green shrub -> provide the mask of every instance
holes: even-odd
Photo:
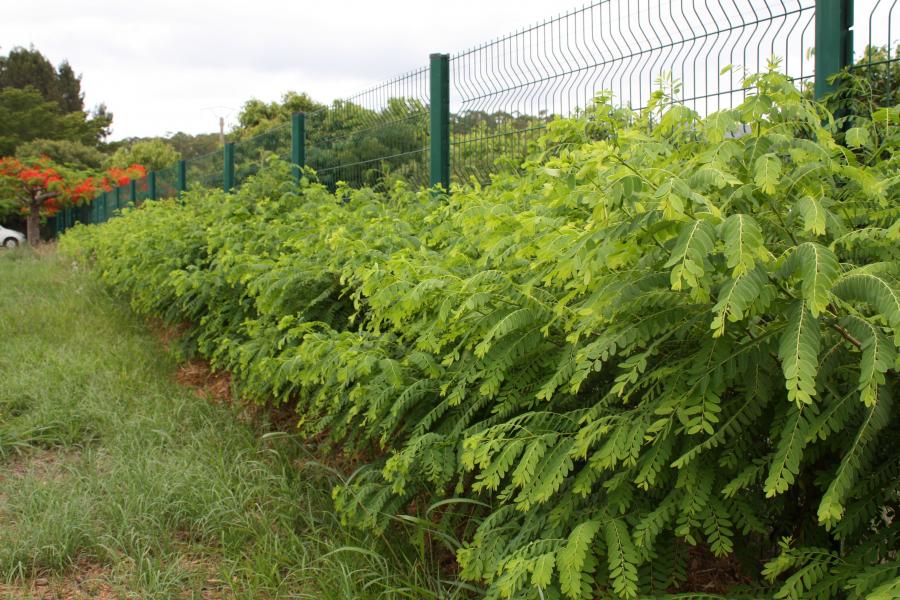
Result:
[[[76,228],[60,243],[66,252],[88,256],[103,279],[131,298],[137,310],[191,324],[190,341],[218,367],[233,372],[246,397],[294,402],[302,435],[320,435],[346,453],[365,456],[370,463],[333,494],[343,518],[362,527],[382,528],[390,515],[461,496],[486,505],[458,524],[465,543],[457,553],[463,578],[487,583],[489,598],[645,597],[692,589],[691,564],[718,566],[719,557],[733,557],[733,595],[792,597],[890,597],[899,584],[897,508],[900,477],[900,425],[895,407],[900,330],[900,234],[898,106],[857,118],[839,146],[833,119],[822,106],[806,101],[787,79],[771,71],[747,80],[758,91],[738,107],[702,118],[660,95],[642,116],[614,109],[602,99],[581,119],[555,121],[522,170],[497,176],[491,187],[457,187],[449,197],[397,188],[389,194],[341,189],[331,195],[310,176],[297,188],[286,165],[275,163],[235,193],[195,192],[183,204],[153,203],[100,227]],[[462,501],[431,505],[430,519],[449,507],[474,507]]]

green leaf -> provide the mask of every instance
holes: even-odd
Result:
[[[570,533],[566,545],[557,552],[557,564],[562,592],[568,597],[574,600],[579,600],[586,597],[583,582],[583,569],[592,540],[599,530],[601,525],[599,521],[591,521],[581,522]]]
[[[791,406],[788,418],[783,427],[778,443],[776,452],[770,466],[768,474],[764,484],[765,497],[770,498],[786,491],[795,480],[800,471],[800,464],[804,449],[807,443],[807,435],[809,424],[804,414],[805,406]]]
[[[818,509],[818,518],[820,523],[831,529],[841,520],[844,514],[846,500],[859,476],[862,466],[862,455],[868,445],[873,442],[875,435],[889,423],[893,397],[887,393],[879,397],[875,404],[870,407],[866,415],[823,496]]]
[[[782,172],[782,162],[776,155],[770,153],[759,157],[754,164],[754,181],[759,188],[765,193],[772,196],[776,193]]]
[[[791,251],[780,272],[781,277],[789,277],[796,274],[800,279],[801,293],[812,315],[817,318],[827,307],[831,301],[831,289],[839,273],[839,264],[835,255],[831,250],[819,244],[812,242],[807,242],[796,247]]]
[[[710,141],[714,143],[719,143],[738,127],[740,115],[734,110],[728,109],[715,112],[709,115],[703,122],[703,127]]]
[[[896,600],[900,595],[900,576],[898,576],[880,585],[869,593],[864,600]]]
[[[620,519],[611,519],[606,526],[606,536],[608,568],[613,588],[618,597],[625,598],[636,598],[638,594],[638,576],[636,564],[638,560],[638,556],[633,546],[626,524]]]
[[[665,267],[672,268],[670,279],[673,290],[681,290],[685,285],[693,289],[704,290],[708,289],[708,281],[704,281],[704,275],[709,267],[708,257],[713,247],[714,231],[711,225],[704,220],[694,220],[683,224],[670,257]]]
[[[545,589],[550,585],[552,578],[556,557],[554,553],[551,552],[540,555],[535,559],[532,574],[531,582],[534,587]]]
[[[816,394],[816,377],[818,366],[818,355],[820,344],[820,325],[804,302],[797,301],[789,308],[787,316],[787,326],[781,337],[778,354],[781,361],[789,400],[799,404],[810,404]]]
[[[900,345],[900,292],[895,285],[893,280],[887,276],[859,270],[849,272],[836,283],[833,290],[836,296],[847,302],[865,302],[883,315],[894,332],[895,345]]]
[[[844,319],[842,323],[847,329],[860,343],[861,352],[859,386],[860,398],[866,406],[872,407],[877,400],[878,387],[886,384],[886,374],[894,365],[897,358],[897,352],[892,340],[883,334],[880,327],[862,318],[851,316]]]
[[[871,137],[867,128],[858,126],[848,129],[845,135],[845,138],[848,145],[855,148],[866,147],[870,147],[872,143]]]
[[[720,234],[724,243],[724,252],[728,267],[732,269],[732,277],[738,277],[753,269],[757,260],[767,256],[764,246],[761,228],[755,219],[747,215],[741,214],[734,214],[725,219],[720,228]]]
[[[758,301],[767,301],[765,289],[768,284],[767,272],[760,267],[731,279],[727,280],[720,289],[716,303],[712,309],[714,317],[710,324],[714,337],[719,337],[724,333],[726,319],[730,322],[737,322],[745,318],[746,314],[754,303]]]
[[[803,231],[811,232],[816,235],[825,235],[826,232],[827,212],[818,200],[806,195],[799,198],[795,204],[794,208],[803,220]]]

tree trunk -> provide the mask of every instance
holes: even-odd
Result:
[[[36,204],[32,204],[27,219],[27,226],[26,235],[29,243],[32,247],[36,247],[40,241],[40,205]]]

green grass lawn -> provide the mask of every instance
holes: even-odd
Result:
[[[460,591],[441,583],[425,553],[410,552],[405,543],[387,543],[342,529],[331,511],[329,475],[326,470],[304,465],[305,450],[295,436],[275,433],[241,422],[229,408],[208,403],[175,381],[177,365],[140,319],[87,275],[50,252],[40,257],[27,250],[0,253],[0,598],[39,598],[454,598]]]

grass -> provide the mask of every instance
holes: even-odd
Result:
[[[0,253],[0,597],[168,598],[458,598],[467,592],[440,579],[435,561],[395,535],[391,541],[344,529],[332,513],[330,491],[335,475],[304,465],[305,449],[293,435],[273,433],[239,420],[230,408],[209,403],[175,381],[177,365],[138,317],[85,273],[49,252],[40,256],[26,249]]]

